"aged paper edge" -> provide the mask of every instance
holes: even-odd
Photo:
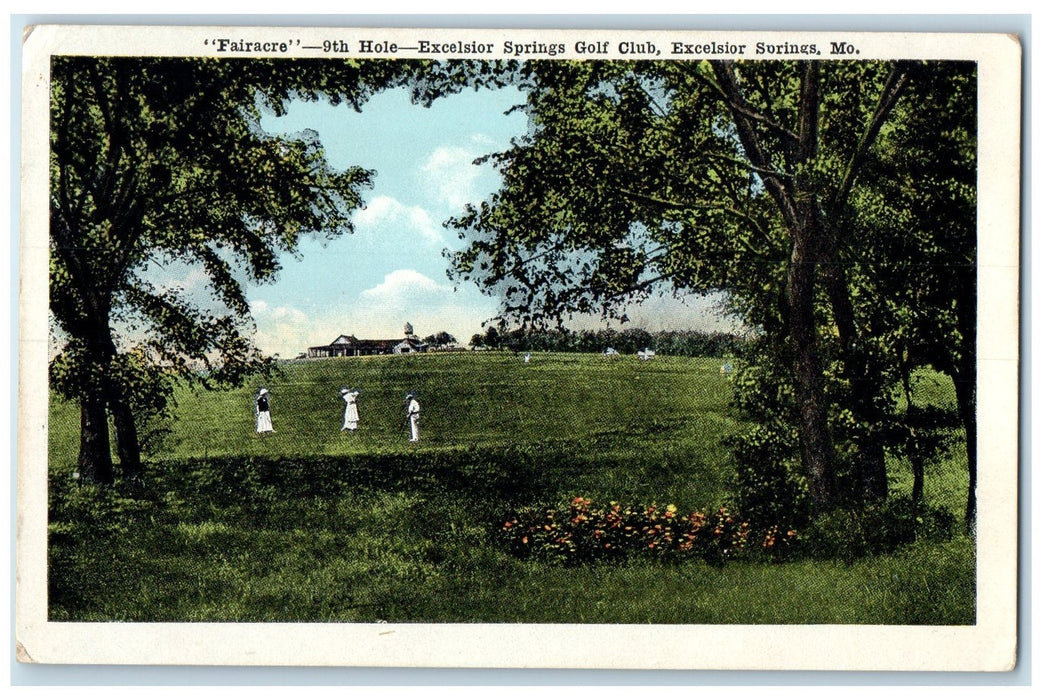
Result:
[[[20,302],[16,606],[17,659],[22,662],[82,664],[274,665],[499,668],[1000,671],[1013,667],[1016,652],[1020,146],[1019,115],[1021,51],[1017,38],[1010,35],[826,32],[414,29],[251,27],[38,26],[27,28],[23,42]],[[914,58],[979,62],[978,289],[978,361],[979,482],[978,497],[977,624],[953,627],[826,625],[799,626],[406,624],[52,623],[46,617],[46,536],[48,208],[47,188],[48,60],[52,54],[149,56],[304,57],[285,53],[230,54],[206,42],[221,39],[320,45],[325,40],[342,40],[356,48],[363,39],[413,46],[417,40],[545,43],[608,42],[609,52],[590,57],[567,50],[554,58],[640,59],[619,50],[624,41],[651,42],[665,49],[673,40],[690,43],[727,42],[754,45],[755,41],[857,45],[860,59]],[[395,55],[402,58],[515,58],[500,54]],[[356,53],[337,54],[344,57],[388,58]],[[693,58],[664,54],[655,58]],[[743,59],[779,58],[744,55]]]

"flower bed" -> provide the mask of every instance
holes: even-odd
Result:
[[[604,506],[594,506],[588,498],[575,497],[566,508],[526,509],[504,522],[501,531],[509,550],[517,556],[554,560],[567,564],[622,560],[637,556],[674,560],[697,557],[714,564],[722,564],[753,545],[769,552],[785,548],[796,536],[795,531],[780,532],[776,526],[754,541],[749,526],[724,506],[709,514],[697,511],[682,515],[673,503],[661,508],[656,504],[645,506],[627,506],[614,502]]]

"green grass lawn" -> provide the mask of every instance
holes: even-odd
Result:
[[[50,616],[55,620],[222,621],[388,621],[971,624],[974,618],[974,545],[968,538],[916,547],[855,562],[806,561],[784,564],[738,561],[717,569],[699,561],[674,564],[646,561],[568,568],[510,556],[495,538],[503,517],[514,506],[564,502],[578,494],[598,501],[671,502],[686,508],[712,508],[726,502],[733,465],[720,440],[737,427],[728,385],[714,359],[659,357],[650,362],[576,354],[534,354],[529,365],[509,353],[465,353],[406,357],[378,357],[286,363],[269,383],[276,434],[260,438],[253,431],[252,400],[257,384],[227,393],[181,389],[170,433],[149,459],[146,492],[135,500],[73,486],[79,415],[74,405],[52,401],[49,451],[53,510],[63,515],[51,522]],[[965,468],[954,455],[928,475],[929,498],[958,512],[965,489]],[[344,385],[360,387],[361,428],[354,434],[340,433],[343,408],[337,390]],[[423,408],[420,444],[409,444],[403,401],[406,390],[417,391]],[[905,488],[909,479],[896,462],[892,467],[895,488]]]

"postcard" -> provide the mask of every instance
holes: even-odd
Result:
[[[23,36],[16,645],[22,663],[508,668],[1003,671],[1015,666],[1017,649],[1019,241],[1021,48],[1015,35],[663,30],[37,25]]]

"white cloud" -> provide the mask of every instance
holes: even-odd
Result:
[[[384,280],[376,286],[361,292],[360,297],[370,302],[387,306],[399,307],[407,303],[425,302],[435,298],[449,296],[452,292],[452,288],[447,285],[441,285],[425,275],[417,271],[409,269],[403,269],[394,271],[385,275]]]
[[[392,197],[381,195],[374,198],[354,214],[354,222],[358,227],[372,229],[387,227],[399,227],[398,233],[416,233],[423,240],[430,243],[441,243],[443,239],[440,226],[436,225],[428,212],[423,207],[406,205]]]
[[[284,358],[291,358],[300,352],[305,351],[309,343],[311,323],[306,314],[298,309],[286,306],[272,306],[263,300],[255,300],[250,302],[251,311],[257,327],[255,343],[265,354],[276,354]]]
[[[467,288],[457,291],[447,282],[439,282],[415,270],[399,269],[387,274],[380,283],[360,293],[356,304],[342,315],[341,319],[352,324],[350,328],[344,328],[339,332],[351,332],[361,337],[397,337],[406,322],[411,323],[417,335],[422,337],[442,331],[448,332],[464,343],[475,333],[481,331],[481,324],[496,313],[497,301],[481,294],[477,289]]]
[[[456,210],[462,209],[466,203],[479,201],[487,193],[479,185],[479,178],[489,172],[488,165],[474,165],[475,159],[493,150],[494,143],[485,136],[479,134],[471,137],[470,142],[467,146],[441,146],[432,151],[422,165],[421,170],[428,188],[436,197]]]

